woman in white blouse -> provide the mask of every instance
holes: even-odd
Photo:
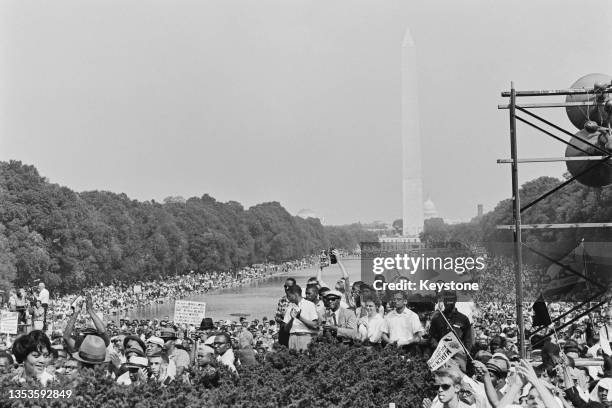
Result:
[[[363,342],[373,344],[380,344],[385,323],[383,317],[378,312],[378,307],[373,297],[369,297],[365,299],[363,304],[367,312],[367,316],[363,317],[359,319],[358,327],[360,339]]]

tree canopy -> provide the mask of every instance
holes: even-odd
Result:
[[[16,161],[0,162],[0,289],[6,290],[11,286],[30,285],[39,279],[57,293],[74,291],[85,286],[116,281],[133,281],[162,278],[191,271],[210,272],[234,270],[252,264],[268,262],[280,263],[304,257],[331,246],[354,249],[367,234],[357,225],[342,227],[323,227],[319,219],[304,219],[291,215],[277,202],[262,203],[245,210],[240,203],[233,201],[223,203],[206,194],[192,198],[169,197],[162,202],[132,200],[127,195],[104,191],[74,192],[68,188],[53,184],[39,174],[35,167]]]
[[[612,222],[612,186],[597,188],[586,186],[574,181],[521,213],[522,224],[577,223]],[[426,220],[422,240],[426,242],[459,242],[470,245],[481,244],[492,253],[498,253],[501,247],[511,252],[512,248],[509,244],[514,240],[512,230],[498,230],[496,226],[513,224],[512,199],[506,199],[499,202],[493,210],[466,223],[449,225],[438,219]],[[523,241],[533,247],[547,247],[554,246],[556,251],[563,252],[571,250],[583,239],[587,241],[609,241],[612,236],[612,230],[608,228],[570,228],[566,229],[523,230]],[[548,177],[540,177],[523,184],[519,192],[522,207],[561,184],[564,180]]]

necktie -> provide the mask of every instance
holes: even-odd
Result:
[[[339,325],[337,323],[336,314],[334,311],[332,315],[333,317],[333,321],[335,326]]]

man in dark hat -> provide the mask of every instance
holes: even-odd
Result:
[[[504,355],[497,353],[492,356],[492,358],[488,359],[486,363],[477,360],[473,361],[473,364],[478,380],[484,383],[485,387],[488,391],[487,393],[491,395],[497,395],[498,400],[504,396],[500,391],[504,386],[510,367],[510,363]]]
[[[210,317],[206,318],[203,318],[201,322],[200,329],[201,331],[214,330],[215,328],[212,318],[208,318]]]

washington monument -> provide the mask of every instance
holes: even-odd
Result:
[[[403,236],[418,237],[419,233],[423,231],[424,222],[423,209],[422,176],[418,92],[418,80],[416,58],[416,48],[409,29],[406,30],[402,44],[402,108],[401,113],[402,123],[401,136],[402,134],[403,179]]]

